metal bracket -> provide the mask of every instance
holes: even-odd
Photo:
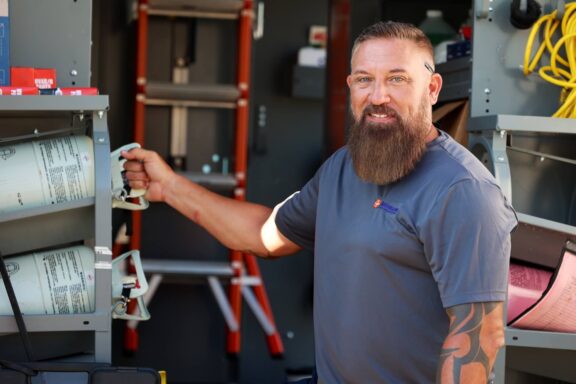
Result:
[[[556,11],[557,9],[556,18],[558,20],[562,20],[564,16],[565,12],[566,2],[563,0],[557,0],[556,5]]]
[[[469,137],[469,147],[475,152],[482,152],[484,156],[489,156],[487,166],[497,180],[509,201],[512,201],[512,182],[508,157],[506,151],[507,133],[504,129],[499,131],[490,131],[472,134]],[[477,157],[479,153],[474,153]],[[482,147],[481,151],[478,149]]]
[[[263,2],[261,1],[257,3],[257,8],[255,16],[255,22],[253,30],[253,38],[254,40],[258,40],[262,38],[264,34],[264,11],[265,7]]]
[[[476,0],[475,3],[475,14],[476,18],[481,19],[483,19],[488,18],[489,14],[492,10],[491,4],[492,6],[492,0]]]

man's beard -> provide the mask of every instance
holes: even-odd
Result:
[[[421,102],[415,115],[406,119],[402,119],[395,110],[386,106],[378,105],[370,105],[364,110],[360,120],[355,119],[350,131],[348,147],[356,174],[364,181],[380,185],[390,184],[399,180],[411,172],[422,158],[426,150],[426,141],[431,125],[430,116],[427,110],[428,106],[424,99]],[[383,124],[367,122],[366,118],[370,113],[385,114],[396,119],[392,122]]]

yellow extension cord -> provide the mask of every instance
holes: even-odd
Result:
[[[546,50],[550,57],[550,65],[541,66],[538,73],[545,80],[563,88],[560,97],[561,107],[551,116],[562,118],[576,118],[576,3],[570,3],[566,5],[563,19],[558,21],[556,10],[539,18],[532,28],[525,48],[523,72],[526,76],[532,73]],[[543,39],[534,57],[530,59],[535,39],[540,29],[544,24]],[[561,32],[555,35],[559,25]],[[561,57],[562,52],[567,57]],[[558,40],[553,43],[553,39]]]

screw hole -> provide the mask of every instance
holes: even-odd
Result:
[[[489,103],[491,101],[488,99],[486,99],[486,103]]]
[[[72,85],[76,85],[76,82],[74,81],[72,81]]]
[[[89,325],[90,323],[90,321],[84,321],[83,324],[85,325]]]
[[[518,337],[517,336],[513,336],[513,340],[518,340]]]
[[[491,22],[492,22],[492,18],[489,18],[488,21]]]
[[[488,113],[491,111],[488,109],[486,109],[485,112]]]

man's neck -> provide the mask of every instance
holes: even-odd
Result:
[[[435,126],[431,124],[427,134],[426,141],[427,144],[435,139],[439,136],[439,133]]]

